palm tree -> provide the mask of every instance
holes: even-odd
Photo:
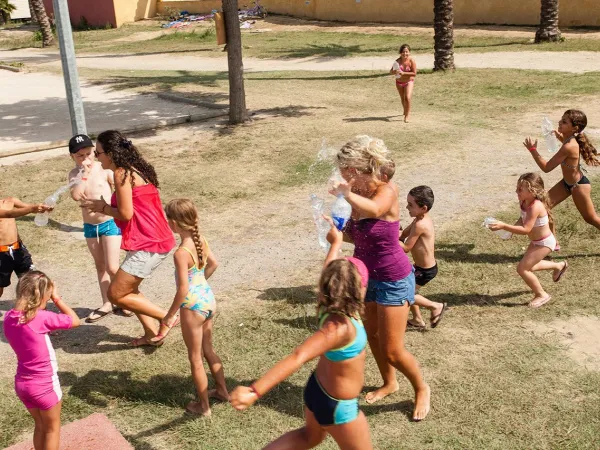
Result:
[[[442,70],[443,71],[455,69],[454,61],[453,42],[453,21],[454,17],[453,10],[453,0],[434,0],[434,71]]]
[[[44,7],[43,0],[29,0],[30,4],[30,7],[33,11],[36,19],[39,24],[42,35],[42,46],[44,47],[48,46],[52,44],[54,39],[51,24]]]
[[[7,23],[10,19],[10,13],[14,11],[17,8],[7,0],[0,0],[0,23]]]
[[[226,34],[226,44],[228,55],[229,91],[229,122],[232,124],[238,124],[248,121],[248,113],[246,108],[243,69],[241,34],[238,15],[238,0],[223,0],[222,3]]]
[[[556,42],[561,40],[561,33],[558,26],[559,22],[559,0],[541,0],[541,7],[540,24],[535,36],[535,43],[548,42]]]

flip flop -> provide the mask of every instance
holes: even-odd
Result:
[[[161,320],[161,325],[164,325],[168,327],[168,331],[164,334],[159,333],[153,338],[151,339],[157,339],[155,340],[149,340],[149,345],[158,346],[163,344],[166,338],[170,332],[172,328],[173,328],[180,324],[180,317],[181,316],[177,315],[175,320],[171,326],[170,326],[166,324]]]
[[[529,304],[530,307],[534,308],[538,308],[544,305],[550,301],[551,300],[551,296],[549,295],[541,299],[532,301]]]
[[[143,336],[141,336],[131,341],[126,344],[128,347],[133,347],[133,348],[149,346],[152,347],[159,347],[165,342],[161,341],[160,341],[156,343],[152,343]]]
[[[568,268],[568,263],[565,259],[564,263],[565,263],[563,268],[561,269],[556,278],[556,279],[553,278],[554,283],[555,282],[559,282],[562,277],[567,270]]]
[[[116,315],[123,317],[131,317],[136,314],[132,311],[124,312],[126,311],[119,307],[115,307],[117,308],[113,308],[113,313]]]
[[[94,323],[113,313],[113,310],[107,311],[101,311],[99,307],[91,313],[90,314],[85,320],[86,323]],[[95,314],[99,317],[91,318],[90,316],[94,314]]]
[[[443,307],[441,312],[436,316],[432,316],[430,319],[430,324],[431,328],[436,328],[439,324],[443,316],[447,309],[447,303],[443,303]]]
[[[407,327],[413,329],[425,330],[426,326],[425,324],[422,325],[411,322],[412,319],[411,319],[407,321]]]

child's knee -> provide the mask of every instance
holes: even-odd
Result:
[[[519,275],[522,276],[528,271],[527,267],[522,262],[518,264],[516,270]]]

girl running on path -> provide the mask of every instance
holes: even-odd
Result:
[[[403,44],[399,49],[400,56],[394,63],[390,72],[396,76],[396,87],[400,96],[403,108],[404,122],[409,122],[409,120],[415,77],[417,73],[417,66],[415,60],[410,55],[410,46],[407,44]]]
[[[556,240],[551,230],[551,226],[553,222],[548,195],[544,188],[543,178],[535,173],[525,173],[518,179],[516,192],[520,203],[521,217],[514,226],[499,222],[489,225],[489,229],[493,231],[500,230],[505,230],[514,234],[527,235],[531,241],[522,259],[517,266],[517,271],[534,293],[534,297],[528,305],[534,308],[540,307],[550,301],[551,297],[543,288],[533,272],[541,270],[553,270],[553,282],[559,282],[568,267],[567,261],[553,262],[544,260],[554,249],[556,245]]]
[[[151,302],[138,290],[143,280],[151,275],[175,245],[175,239],[168,225],[162,206],[158,190],[159,184],[155,170],[141,155],[136,147],[118,131],[106,131],[97,136],[95,156],[101,163],[103,168],[113,170],[115,178],[115,190],[109,205],[104,198],[97,200],[83,200],[81,205],[91,211],[113,217],[122,234],[121,248],[127,251],[126,257],[110,285],[108,292],[109,301],[119,307],[135,312],[144,329],[144,335],[131,341],[129,345],[134,347],[152,345],[150,340],[158,334],[158,322],[164,319],[166,311]]]
[[[318,446],[329,433],[342,450],[371,450],[372,446],[367,419],[359,409],[358,399],[364,383],[366,334],[360,318],[368,277],[365,265],[355,258],[336,259],[341,248],[343,237],[330,220],[332,226],[327,238],[331,244],[320,279],[317,306],[319,330],[294,350],[292,354],[279,362],[264,375],[249,387],[238,386],[231,394],[231,404],[238,410],[246,409],[278,384],[297,371],[306,363],[318,357],[319,361],[315,370],[309,378],[304,390],[305,426],[285,434],[265,447],[265,449],[308,449]]]
[[[353,207],[352,216],[345,230],[345,239],[355,244],[354,256],[362,261],[369,271],[369,283],[365,299],[366,304],[365,325],[371,348],[384,382],[382,387],[366,395],[367,403],[373,403],[398,390],[395,369],[400,370],[410,381],[415,391],[415,404],[413,420],[423,420],[430,410],[430,387],[425,383],[416,359],[404,348],[404,338],[410,305],[414,304],[415,286],[414,270],[407,256],[399,245],[399,211],[398,190],[380,179],[381,167],[389,163],[388,151],[383,141],[366,136],[358,136],[341,148],[337,156],[339,169],[345,181],[334,187],[332,194],[342,194]]]
[[[102,213],[94,213],[82,208],[84,227],[84,235],[90,252],[94,260],[102,299],[102,306],[92,311],[86,319],[87,323],[95,323],[113,312],[113,306],[108,299],[107,290],[119,267],[121,236],[120,230],[116,225],[113,218]],[[110,170],[103,169],[101,164],[95,160],[93,155],[94,145],[90,138],[86,135],[75,135],[69,142],[69,153],[75,164],[75,168],[69,172],[69,183],[81,175],[81,182],[74,185],[71,189],[71,197],[76,201],[91,199],[109,198],[114,184],[114,173]]]
[[[587,116],[580,110],[567,110],[559,122],[555,135],[563,144],[559,151],[547,161],[537,152],[537,142],[528,137],[523,144],[529,150],[536,163],[544,173],[549,173],[560,165],[562,171],[563,179],[549,190],[549,203],[552,208],[571,196],[576,207],[586,222],[600,229],[600,218],[596,212],[591,199],[591,186],[590,181],[584,174],[585,170],[582,165],[581,160],[585,161],[586,165],[596,166],[600,165],[600,161],[597,157],[598,153],[583,131],[587,125]]]
[[[158,335],[150,341],[156,345],[162,343],[177,319],[177,315],[180,311],[182,335],[187,348],[193,379],[197,390],[199,401],[191,401],[185,409],[192,413],[205,416],[210,416],[209,395],[224,401],[229,401],[222,362],[215,352],[212,343],[213,318],[217,308],[213,292],[207,281],[215,271],[218,265],[205,237],[200,235],[198,224],[198,211],[190,199],[175,199],[168,203],[165,210],[169,225],[172,231],[180,236],[182,242],[173,255],[176,269],[177,292],[171,307],[162,321]],[[209,393],[207,376],[203,364],[203,356],[207,360],[217,388]]]
[[[58,450],[60,437],[62,394],[57,373],[56,356],[48,334],[55,330],[79,327],[79,319],[75,313],[60,297],[56,285],[41,271],[30,271],[20,278],[16,291],[17,297],[14,308],[7,312],[3,326],[6,339],[16,354],[18,362],[15,380],[15,391],[35,421],[33,440],[35,450]],[[59,309],[60,314],[45,310],[49,299]]]

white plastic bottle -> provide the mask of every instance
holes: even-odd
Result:
[[[542,129],[542,133],[544,137],[547,148],[550,153],[555,153],[561,148],[561,144],[556,138],[554,134],[554,128],[552,122],[546,117],[543,118],[541,129]]]
[[[493,232],[498,235],[501,239],[506,240],[511,238],[512,237],[512,233],[506,230],[497,230]],[[489,229],[489,226],[493,224],[498,222],[498,220],[494,218],[490,217],[488,217],[484,219],[483,226]]]
[[[319,244],[322,248],[326,249],[330,248],[326,238],[328,231],[329,233],[330,226],[327,221],[323,217],[323,211],[324,201],[315,194],[311,194],[310,199],[313,217],[314,222],[317,230]]]
[[[394,61],[392,69],[397,73],[395,75],[396,79],[400,79],[401,77],[402,76],[398,74],[397,71],[400,70],[400,66],[398,62],[396,61]]]
[[[332,219],[335,225],[338,230],[343,231],[351,215],[352,209],[351,205],[346,201],[343,195],[338,194],[336,200],[332,206],[331,213]]]
[[[38,226],[46,226],[49,220],[49,212],[45,212],[36,214],[34,219],[34,223]],[[56,206],[58,199],[54,194],[47,198],[44,202],[45,205],[52,207]]]

